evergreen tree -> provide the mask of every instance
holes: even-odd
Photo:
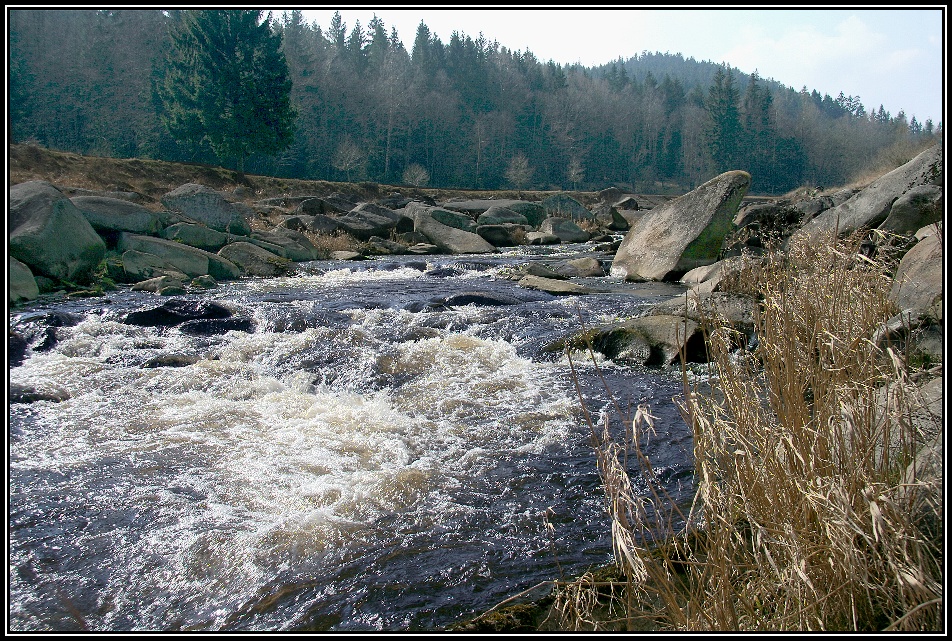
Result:
[[[725,74],[724,68],[719,67],[714,77],[714,83],[710,86],[706,103],[709,119],[708,127],[706,132],[709,150],[718,172],[732,170],[738,159],[740,138],[742,130],[738,105],[739,92],[734,82],[732,70],[728,66]]]
[[[290,101],[292,83],[284,55],[281,51],[281,36],[272,30],[270,13],[263,21],[261,10],[199,10],[184,12],[178,22],[171,27],[172,52],[167,75],[160,91],[165,110],[165,123],[174,137],[196,144],[207,142],[220,159],[235,159],[239,174],[243,176],[245,159],[255,153],[275,154],[288,147],[293,140],[295,112]]]

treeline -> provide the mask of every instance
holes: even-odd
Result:
[[[539,61],[531,52],[513,51],[485,38],[456,33],[445,44],[421,22],[409,47],[379,19],[347,26],[337,14],[326,28],[304,21],[299,10],[275,17],[271,27],[283,37],[283,51],[293,83],[290,96],[297,112],[293,143],[275,156],[252,156],[245,164],[245,171],[291,178],[382,182],[462,188],[598,189],[612,184],[642,191],[690,188],[725,170],[742,169],[752,172],[754,193],[782,193],[801,185],[843,185],[888,149],[941,137],[941,126],[865,107],[857,97],[797,90],[727,67],[670,54],[648,53],[593,68]],[[87,154],[224,164],[208,146],[175,140],[163,123],[164,108],[156,90],[167,73],[171,50],[169,30],[182,12],[151,10],[9,10],[9,74],[11,133],[14,141],[33,140],[47,147]]]

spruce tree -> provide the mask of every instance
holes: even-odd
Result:
[[[726,72],[720,66],[715,74],[713,83],[709,88],[706,104],[709,120],[706,133],[709,150],[717,171],[722,172],[738,168],[733,165],[738,161],[742,131],[740,115],[738,105],[739,93],[735,84],[732,70],[728,66]]]
[[[272,29],[270,13],[263,20],[261,10],[195,10],[183,12],[170,31],[172,49],[168,71],[160,92],[165,111],[164,120],[169,130],[177,139],[195,144],[207,142],[220,160],[236,160],[238,173],[243,177],[245,159],[254,153],[275,154],[287,148],[293,140],[295,112],[290,101],[292,83],[284,55],[281,51],[281,35]]]

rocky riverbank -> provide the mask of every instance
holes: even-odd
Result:
[[[755,346],[757,301],[733,285],[769,251],[800,239],[870,230],[860,253],[895,252],[899,260],[890,296],[897,313],[868,339],[874,344],[901,343],[922,367],[916,373],[922,421],[941,423],[943,342],[943,190],[942,147],[934,147],[864,188],[765,201],[746,196],[751,177],[742,171],[727,172],[679,198],[632,195],[613,188],[586,194],[450,194],[374,186],[300,185],[279,196],[246,186],[229,189],[212,173],[183,184],[136,189],[127,182],[102,190],[10,172],[34,180],[11,181],[9,217],[9,300],[12,305],[33,300],[42,294],[73,296],[97,295],[118,286],[156,293],[156,310],[176,311],[175,295],[216,287],[220,281],[294,273],[296,263],[325,258],[356,260],[395,254],[487,254],[518,245],[569,244],[580,248],[578,257],[530,263],[504,275],[525,288],[563,296],[622,290],[630,282],[679,282],[689,294],[657,303],[640,316],[589,329],[551,344],[550,350],[589,346],[615,362],[668,368],[686,354],[688,361],[706,361],[703,326],[715,311],[743,337],[739,348]],[[924,479],[941,482],[942,436],[939,432],[914,462]],[[203,322],[201,332],[228,332],[231,320],[204,316],[186,322]],[[19,398],[57,400],[42,390],[16,389]],[[10,331],[11,348],[26,340]]]

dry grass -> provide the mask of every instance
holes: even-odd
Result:
[[[677,510],[658,488],[649,463],[640,456],[640,435],[653,425],[643,408],[613,437],[606,428],[591,430],[607,499],[617,562],[626,577],[623,601],[630,630],[638,619],[667,630],[852,631],[890,630],[939,631],[943,626],[941,499],[937,486],[902,476],[923,440],[910,419],[913,387],[905,359],[890,348],[879,349],[868,339],[896,311],[886,298],[891,284],[890,266],[861,256],[859,235],[848,241],[798,242],[785,254],[772,254],[762,265],[755,285],[761,300],[757,323],[759,344],[753,352],[737,352],[732,330],[708,322],[711,386],[686,382],[681,414],[693,429],[697,493],[685,534],[674,535]],[[887,384],[894,392],[887,407],[876,401]],[[635,493],[633,484],[649,488]]]

